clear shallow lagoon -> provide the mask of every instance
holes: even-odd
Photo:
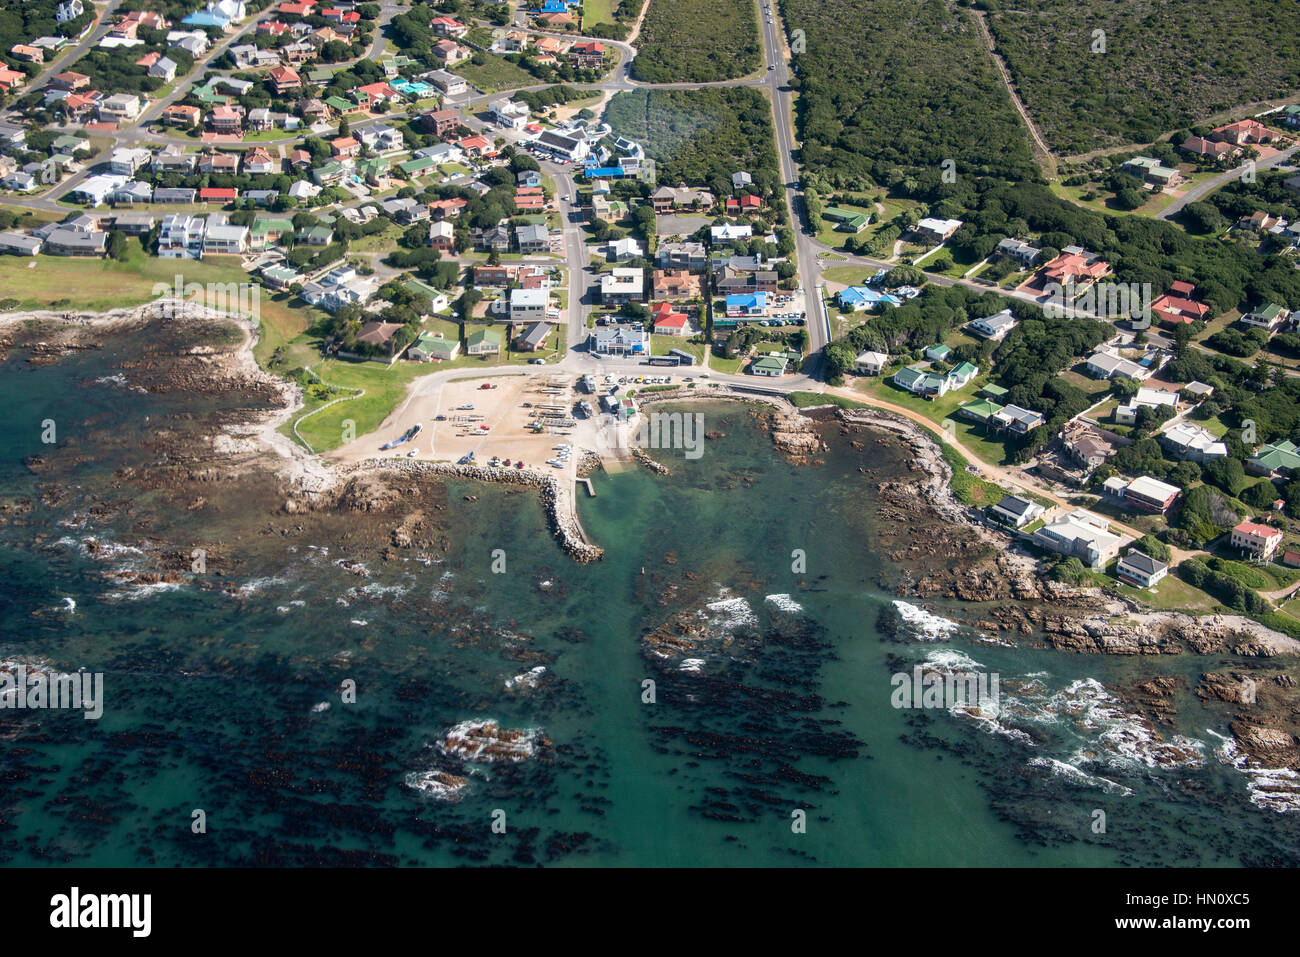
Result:
[[[37,369],[16,350],[0,367],[0,397],[11,421],[0,437],[0,474],[5,502],[31,501],[0,524],[0,657],[105,673],[105,717],[94,723],[74,713],[0,711],[5,786],[0,793],[0,861],[105,865],[241,864],[866,865],[1068,865],[1296,863],[1300,819],[1252,805],[1245,776],[1215,757],[1225,726],[1184,688],[1177,729],[1202,759],[1160,767],[1164,752],[1110,695],[1146,673],[1187,676],[1225,664],[1183,658],[1122,660],[984,645],[968,630],[940,644],[895,640],[878,632],[885,559],[873,550],[874,482],[906,473],[901,450],[871,443],[856,451],[829,425],[826,463],[802,468],[784,462],[742,406],[695,406],[719,437],[694,461],[661,453],[673,474],[596,474],[596,499],[580,499],[581,522],[608,556],[598,565],[576,566],[558,552],[536,499],[523,491],[453,484],[445,495],[448,551],[432,564],[355,552],[337,529],[376,518],[358,513],[313,533],[313,521],[278,514],[274,482],[251,479],[206,490],[207,504],[192,510],[167,489],[109,489],[114,474],[158,454],[149,444],[159,428],[204,428],[223,416],[222,401],[179,393],[141,394],[117,363],[142,343],[135,333]],[[1009,718],[1001,731],[951,713],[893,709],[890,674],[958,653],[1001,675]],[[464,765],[432,747],[452,725],[478,717],[542,731],[550,744],[521,764]],[[126,588],[103,574],[218,539],[238,566],[227,590],[190,584]],[[647,656],[642,636],[682,613],[710,622],[696,672]],[[465,774],[471,783],[458,802],[431,799],[405,785],[407,774],[437,768]],[[506,689],[508,678],[545,666],[537,689]],[[39,443],[42,419],[59,425],[58,451]],[[191,834],[192,809],[207,812],[208,834]],[[343,680],[356,681],[357,704],[340,702]],[[505,549],[507,573],[491,573],[493,549]],[[806,551],[806,573],[791,572],[792,549]],[[806,811],[806,834],[791,833],[792,811]],[[644,680],[655,680],[655,704],[642,703]],[[1106,833],[1092,833],[1095,810],[1106,811]],[[495,810],[505,811],[506,833],[492,833]],[[23,462],[33,454],[48,457],[36,475]],[[360,559],[369,578],[336,564]]]

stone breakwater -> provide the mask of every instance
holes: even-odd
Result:
[[[652,472],[659,474],[670,474],[670,470],[665,466],[655,460],[651,457],[642,449],[638,447],[631,450],[632,457],[640,464]]]
[[[580,454],[576,467],[576,476],[580,479],[586,478],[598,471],[604,470],[604,461],[599,454],[591,450],[583,449]]]
[[[414,472],[503,484],[511,484],[538,490],[552,528],[566,554],[575,561],[584,564],[602,560],[605,550],[589,541],[576,517],[576,502],[572,487],[568,489],[552,476],[526,471],[490,468],[460,464],[370,459],[353,468],[383,469],[396,472]]]

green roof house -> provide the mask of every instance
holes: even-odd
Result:
[[[474,356],[499,354],[503,346],[503,337],[500,331],[488,328],[480,328],[467,337],[467,344],[466,351],[468,355]]]
[[[1246,461],[1247,469],[1255,474],[1289,476],[1300,472],[1300,449],[1290,441],[1283,441],[1265,445],[1252,457]]]
[[[412,344],[408,354],[411,359],[424,362],[433,361],[453,361],[459,353],[460,343],[458,339],[448,339],[439,337],[429,332],[423,332]]]
[[[961,406],[958,411],[962,416],[981,422],[986,422],[990,417],[1003,409],[1002,405],[987,399],[979,399]]]

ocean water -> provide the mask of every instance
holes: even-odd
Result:
[[[800,468],[781,459],[746,405],[694,404],[717,437],[695,461],[664,450],[667,477],[637,469],[594,476],[596,498],[580,500],[580,519],[607,559],[580,567],[559,553],[537,499],[523,491],[456,483],[410,502],[443,523],[442,548],[381,557],[358,530],[391,520],[369,514],[286,516],[271,478],[255,475],[196,486],[181,480],[190,464],[169,462],[160,432],[213,429],[237,412],[239,396],[162,390],[134,358],[158,339],[153,327],[37,367],[17,348],[0,365],[0,400],[11,413],[1,437],[0,660],[105,674],[104,717],[90,722],[74,711],[0,710],[0,862],[56,865],[833,865],[1046,866],[1296,864],[1299,831],[1288,780],[1245,773],[1225,749],[1226,719],[1193,695],[1199,672],[1232,667],[1231,659],[1106,659],[993,643],[964,627],[930,641],[880,628],[893,570],[875,545],[874,482],[907,474],[898,444],[851,446],[829,422],[824,462]],[[894,708],[890,677],[916,667],[999,675],[1002,694],[995,714]],[[1160,674],[1183,679],[1176,725],[1152,730],[1118,694],[1139,678]],[[488,761],[448,742],[448,730],[482,720],[522,732],[511,755]],[[185,568],[195,547],[209,549],[213,571],[145,585],[124,581],[122,572]],[[693,636],[662,658],[645,636],[681,625]],[[411,785],[432,775],[455,791],[438,797]],[[940,616],[971,617],[958,603],[924,603]],[[40,441],[47,419],[56,423],[58,442]]]

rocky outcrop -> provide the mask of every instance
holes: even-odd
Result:
[[[670,474],[670,470],[665,466],[653,459],[642,449],[638,447],[634,447],[631,452],[632,457],[641,465],[651,471],[657,474]]]
[[[603,549],[589,542],[577,520],[573,495],[565,492],[554,477],[529,471],[409,460],[366,460],[353,469],[369,468],[401,472],[414,472],[503,484],[515,485],[538,490],[553,530],[563,549],[571,558],[583,564],[601,560],[605,554]]]

